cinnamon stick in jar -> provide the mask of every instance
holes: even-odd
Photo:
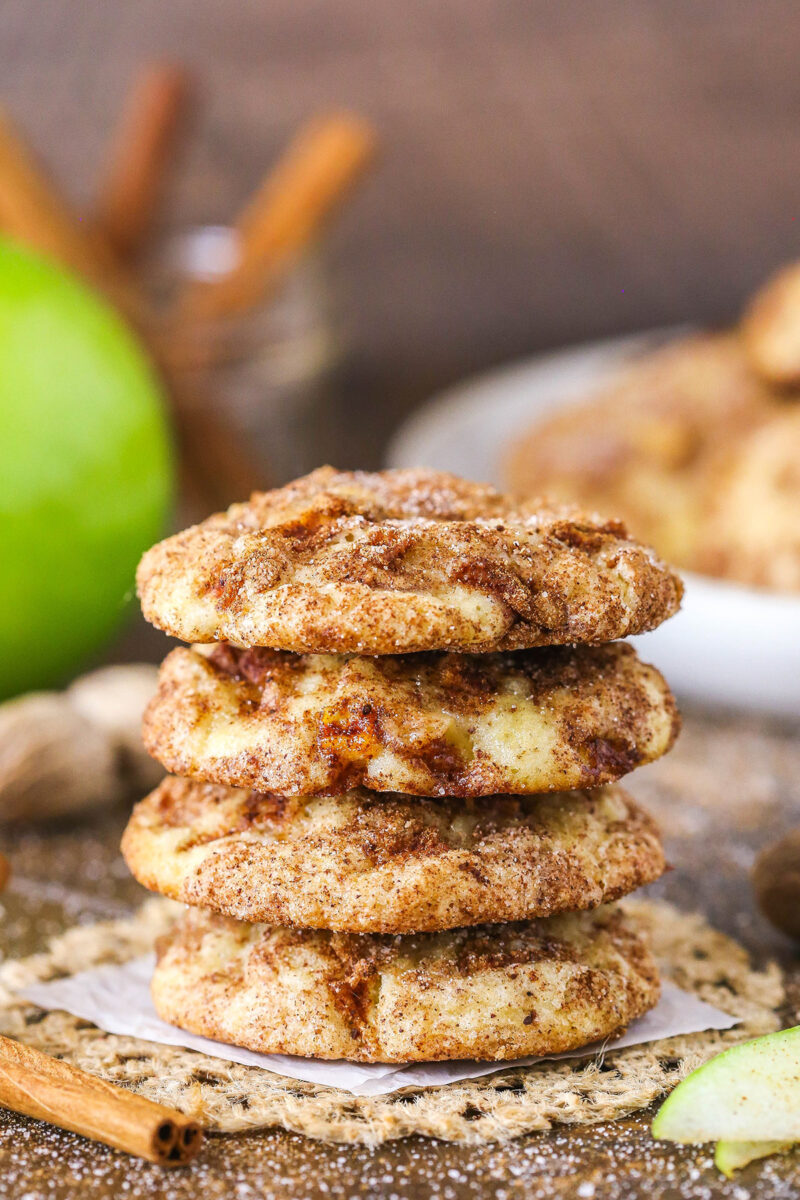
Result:
[[[194,1158],[201,1146],[203,1135],[198,1125],[177,1111],[110,1084],[62,1061],[0,1035],[0,1105],[19,1113],[42,1120],[165,1167],[183,1166]]]
[[[142,70],[130,92],[113,144],[105,177],[97,204],[96,223],[105,240],[122,259],[128,259],[139,251],[151,223],[163,184],[182,111],[186,106],[188,83],[186,74],[177,64],[155,61]]]
[[[241,254],[240,262],[225,276],[211,282],[191,281],[177,301],[176,327],[241,312],[268,297],[280,283],[295,259],[315,239],[366,169],[376,152],[376,136],[367,121],[348,113],[334,113],[315,119],[305,125],[264,179],[257,192],[235,223]]]

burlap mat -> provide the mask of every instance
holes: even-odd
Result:
[[[742,946],[711,929],[700,916],[683,914],[663,903],[636,901],[626,906],[648,929],[664,974],[710,1003],[744,1020],[730,1031],[700,1033],[624,1049],[596,1059],[552,1063],[501,1071],[490,1076],[437,1088],[410,1089],[387,1096],[364,1098],[208,1057],[200,1053],[108,1034],[84,1021],[61,1012],[47,1013],[15,997],[15,989],[104,963],[119,962],[148,951],[174,917],[175,905],[155,898],[131,918],[72,929],[53,940],[47,952],[0,966],[0,1026],[3,1032],[148,1097],[193,1115],[208,1128],[226,1133],[275,1125],[323,1140],[377,1144],[414,1133],[466,1144],[499,1141],[557,1124],[593,1123],[623,1115],[644,1107],[676,1085],[690,1071],[724,1047],[778,1027],[776,1011],[783,999],[782,977],[776,965],[754,972]]]

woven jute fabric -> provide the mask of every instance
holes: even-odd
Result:
[[[190,1114],[211,1130],[230,1133],[275,1125],[319,1139],[375,1145],[413,1133],[466,1144],[501,1141],[558,1124],[588,1124],[632,1113],[666,1093],[697,1066],[727,1046],[779,1027],[777,1011],[784,998],[782,976],[776,965],[754,971],[742,946],[711,928],[700,916],[682,913],[662,902],[630,901],[625,907],[648,930],[664,975],[706,1001],[741,1018],[741,1024],[726,1032],[703,1032],[611,1052],[589,1059],[541,1063],[530,1067],[506,1069],[486,1077],[435,1088],[412,1088],[384,1097],[356,1097],[336,1089],[286,1078],[261,1069],[233,1064],[195,1052],[105,1033],[87,1022],[61,1012],[45,1012],[18,998],[17,990],[33,982],[52,979],[105,963],[121,962],[148,951],[174,918],[177,906],[159,899],[148,901],[133,917],[70,930],[53,940],[46,952],[0,966],[0,1028],[7,1034],[145,1096]]]

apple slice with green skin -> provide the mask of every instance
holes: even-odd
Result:
[[[718,1141],[715,1151],[715,1164],[719,1170],[729,1178],[733,1176],[736,1171],[756,1160],[788,1151],[792,1147],[792,1143],[772,1141]]]
[[[750,1158],[762,1156],[731,1144],[770,1143],[764,1154],[773,1153],[800,1140],[800,1026],[758,1038],[725,1051],[696,1070],[683,1081],[666,1100],[653,1122],[652,1131],[654,1137],[681,1143],[720,1142],[721,1169],[735,1169],[735,1161],[750,1153]]]

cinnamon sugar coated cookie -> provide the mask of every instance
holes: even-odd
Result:
[[[589,908],[620,897],[658,877],[664,870],[663,853],[655,823],[620,787],[521,798],[501,796],[469,801],[428,800],[396,795],[378,796],[360,789],[336,797],[287,799],[170,777],[135,808],[123,839],[122,851],[132,873],[143,885],[177,900],[252,922],[356,932],[400,933],[444,929],[478,923],[512,921]]]
[[[652,544],[673,563],[696,570],[697,545],[709,513],[719,473],[733,447],[743,441],[768,418],[774,404],[764,383],[752,373],[740,337],[728,333],[691,335],[658,348],[629,363],[597,391],[546,414],[529,429],[520,431],[509,446],[505,473],[510,487],[521,494],[534,495],[543,491],[557,499],[563,498],[622,517],[636,534]]]
[[[577,642],[602,643],[654,628],[678,609],[682,589],[679,579],[653,552],[629,537],[623,524],[539,501],[517,502],[488,487],[432,471],[339,472],[327,466],[283,488],[259,494],[150,549],[139,566],[138,587],[145,617],[160,629],[190,643],[226,640],[243,647],[263,646],[300,652],[352,652],[375,655],[428,650],[488,651]]]
[[[636,1017],[655,1005],[660,994],[656,968],[649,950],[618,909],[606,907],[588,913],[563,915],[519,924],[480,926],[443,933],[396,936],[279,929],[190,910],[162,941],[151,991],[160,1018],[195,1033],[262,1052],[367,1062],[411,1062],[462,1058],[500,1060],[565,1051],[620,1033]]]
[[[800,407],[787,405],[786,411],[749,437],[731,457],[725,472],[721,474],[709,519],[703,532],[698,558],[701,569],[755,586],[782,592],[800,592]]]
[[[606,784],[668,751],[680,726],[673,697],[659,672],[641,662],[632,647],[619,643],[606,646],[553,647],[480,656],[460,653],[373,657],[295,654],[263,649],[243,651],[220,645],[208,653],[176,648],[163,663],[157,692],[145,715],[144,736],[146,747],[170,772],[263,791],[295,795],[341,791],[361,785],[377,790],[452,797],[549,791]]]

